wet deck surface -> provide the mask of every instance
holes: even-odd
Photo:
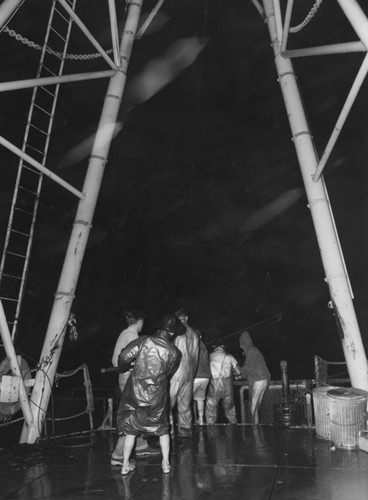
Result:
[[[19,445],[2,450],[0,461],[0,498],[5,499],[61,499],[65,500],[86,499],[120,499],[133,498],[139,500],[216,499],[323,500],[368,500],[368,453],[360,450],[349,451],[341,449],[331,450],[331,442],[317,439],[314,429],[292,428],[279,428],[270,426],[232,425],[195,426],[193,439],[174,440],[172,455],[172,472],[167,476],[162,473],[160,456],[137,459],[136,470],[125,477],[121,476],[119,467],[110,465],[110,455],[117,438],[115,431],[97,431],[93,436],[89,433],[44,441],[36,445]]]

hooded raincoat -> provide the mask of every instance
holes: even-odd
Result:
[[[237,423],[236,411],[235,408],[233,386],[233,373],[238,376],[240,373],[239,367],[235,358],[230,354],[226,353],[223,347],[219,346],[210,354],[209,359],[211,375],[211,379],[208,388],[206,403],[206,422],[209,424],[216,423],[218,414],[218,408],[220,399],[222,398],[225,415],[230,423]]]
[[[161,436],[169,433],[169,393],[168,382],[170,377],[176,370],[181,358],[181,353],[174,345],[168,332],[161,330],[152,336],[143,336],[129,344],[121,353],[119,357],[119,368],[123,371],[128,370],[132,362],[136,362],[124,389],[117,414],[117,423],[119,430],[128,435],[154,435]]]
[[[182,358],[179,367],[171,379],[170,384],[170,397],[171,411],[177,404],[177,415],[178,435],[190,435],[192,431],[192,408],[193,386],[198,363],[199,351],[199,335],[186,323],[184,323],[186,328],[185,334],[177,336],[174,341],[175,344],[182,354]]]
[[[241,371],[242,377],[247,379],[251,383],[255,381],[264,380],[270,380],[270,373],[268,369],[264,358],[260,351],[254,346],[251,338],[248,332],[245,331],[240,335],[239,342],[245,356],[245,361],[243,365],[240,369]]]
[[[245,361],[241,369],[241,377],[248,380],[249,384],[249,392],[250,410],[252,418],[252,423],[259,423],[259,411],[263,398],[265,392],[269,384],[271,377],[264,358],[260,351],[254,346],[251,338],[248,332],[246,331],[240,335],[239,342],[245,356]]]

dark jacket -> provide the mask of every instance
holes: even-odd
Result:
[[[118,429],[126,433],[135,435],[144,434],[162,435],[168,433],[169,427],[168,380],[178,367],[181,357],[181,353],[172,342],[169,334],[164,331],[158,331],[154,336],[143,336],[132,342],[121,351],[118,362],[119,368],[123,371],[128,370],[134,360],[134,367],[124,389],[118,411],[117,418]]]
[[[211,373],[209,363],[209,357],[207,349],[205,345],[201,339],[199,342],[199,356],[197,370],[195,376],[195,378],[205,378],[210,379],[211,377]]]
[[[241,373],[241,378],[247,379],[251,383],[256,381],[265,380],[270,380],[270,373],[268,369],[264,358],[260,351],[254,346],[251,338],[248,332],[243,332],[240,336],[239,342],[243,350],[245,356],[245,360],[244,365],[240,367]]]

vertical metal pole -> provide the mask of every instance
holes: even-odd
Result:
[[[293,4],[294,0],[288,0],[285,16],[285,20],[284,22],[282,38],[281,45],[281,52],[282,52],[286,49],[288,38],[290,26]]]
[[[342,331],[341,337],[342,345],[351,381],[353,387],[368,390],[368,364],[350,292],[348,279],[339,245],[338,236],[334,223],[325,185],[322,177],[315,183],[313,179],[318,161],[303,107],[291,61],[282,57],[280,50],[281,40],[277,39],[275,16],[273,9],[272,0],[263,0],[268,27],[275,57],[275,63],[287,113],[299,162],[318,242],[328,285],[335,312],[338,316]]]
[[[24,424],[20,439],[20,443],[33,443],[40,437],[64,340],[66,328],[72,305],[79,275],[95,209],[109,150],[126,81],[126,74],[136,33],[143,0],[135,0],[129,3],[128,15],[122,36],[120,48],[121,62],[120,70],[110,80],[87,172],[82,192],[85,194],[85,199],[80,201],[75,220],[58,286],[40,359],[31,398],[34,421],[31,425]]]
[[[27,392],[25,387],[22,373],[19,365],[17,356],[14,347],[3,307],[1,300],[0,301],[0,332],[6,354],[10,361],[10,366],[12,371],[15,375],[19,377],[20,381],[19,388],[19,402],[22,409],[25,420],[28,425],[32,425],[33,421],[33,416],[28,398]]]
[[[111,35],[113,49],[114,59],[116,66],[120,67],[120,60],[119,41],[118,28],[116,11],[115,0],[108,0],[109,8]]]

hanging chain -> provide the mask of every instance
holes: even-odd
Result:
[[[289,32],[292,33],[296,33],[302,30],[311,20],[314,17],[323,1],[324,0],[316,0],[315,3],[307,15],[303,22],[298,25],[294,27],[290,27]]]
[[[18,41],[19,41],[30,48],[37,50],[42,50],[42,46],[28,39],[17,33],[13,30],[5,26],[3,32],[7,33],[9,36],[13,37]],[[74,60],[83,60],[83,61],[96,59],[102,57],[100,53],[95,53],[93,54],[65,54],[65,59]],[[46,53],[62,58],[64,57],[64,53],[55,51],[48,47],[46,47]],[[114,51],[110,49],[105,52],[108,54]]]

